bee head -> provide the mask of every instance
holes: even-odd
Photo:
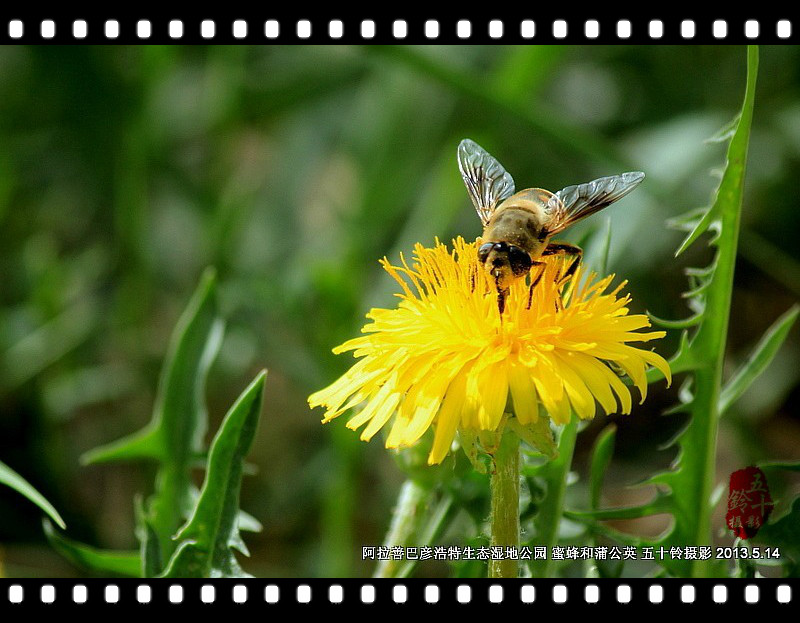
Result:
[[[512,277],[516,278],[521,277],[528,273],[532,265],[532,261],[530,255],[518,246],[504,242],[488,242],[481,245],[478,250],[478,259],[495,279],[505,281]]]

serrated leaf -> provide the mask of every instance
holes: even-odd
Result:
[[[599,508],[602,490],[602,486],[607,468],[611,461],[613,454],[616,432],[616,427],[613,423],[603,429],[596,439],[592,450],[590,466],[590,480],[589,484],[590,496],[590,508],[594,510]]]
[[[146,459],[157,460],[162,458],[164,454],[162,436],[158,429],[150,427],[86,452],[80,458],[81,465],[88,465],[114,461],[121,461]]]
[[[687,267],[685,270],[685,274],[691,277],[697,278],[701,280],[704,279],[710,280],[714,273],[715,272],[718,256],[712,260],[711,264],[705,267]]]
[[[610,527],[604,523],[596,520],[589,514],[567,510],[564,514],[568,519],[588,526],[594,534],[608,538],[625,545],[639,546],[648,542],[641,537],[623,532]]]
[[[238,521],[239,529],[248,532],[256,533],[262,531],[263,526],[256,518],[242,510],[239,510]],[[250,463],[245,463],[243,467],[243,475],[248,476],[257,473],[256,467]],[[194,508],[200,496],[200,489],[193,486],[191,492],[192,508]],[[206,452],[206,457],[200,464],[194,463],[194,467],[198,469],[205,470],[208,458]]]
[[[564,513],[570,518],[579,520],[584,519],[590,519],[600,521],[630,519],[635,519],[663,513],[670,508],[667,501],[668,497],[657,493],[655,498],[650,502],[636,506],[593,510],[572,510]]]
[[[727,142],[732,138],[739,124],[741,115],[738,115],[726,124],[712,136],[703,141],[708,144]]]
[[[702,363],[695,360],[693,354],[690,341],[688,336],[688,332],[684,330],[681,335],[679,346],[674,356],[669,360],[669,364],[673,377],[680,373],[695,370],[702,367]],[[649,368],[646,373],[648,384],[664,378],[663,373],[655,368]],[[630,381],[626,378],[626,384]]]
[[[202,441],[207,429],[206,413],[203,395],[206,375],[220,345],[224,325],[219,318],[216,297],[216,278],[214,269],[207,269],[171,337],[169,349],[161,374],[152,420],[144,429],[124,438],[88,452],[82,458],[83,462],[90,463],[137,458],[158,459],[166,463],[188,464],[195,455],[203,453]]]
[[[695,279],[695,285],[691,289],[684,292],[680,295],[684,298],[698,298],[702,294],[707,291],[712,284],[713,283],[711,279],[699,280]]]
[[[789,570],[788,577],[796,577],[800,571],[800,497],[796,497],[793,502],[789,512],[779,518],[764,525],[752,541],[759,543],[764,543],[780,548],[781,558],[789,557],[792,562],[787,566]]]
[[[243,531],[257,533],[263,530],[262,524],[253,516],[245,512],[240,510],[238,517],[238,528]],[[248,474],[246,466],[242,473]]]
[[[727,151],[726,165],[713,205],[683,244],[681,250],[698,235],[710,227],[717,234],[711,239],[717,250],[714,263],[713,277],[698,281],[694,276],[695,294],[702,292],[705,308],[703,318],[691,340],[682,342],[679,354],[686,357],[688,362],[698,364],[693,370],[690,396],[684,397],[682,406],[690,415],[687,425],[677,438],[679,449],[672,471],[659,473],[653,479],[669,487],[666,512],[673,516],[672,527],[656,542],[658,546],[712,545],[712,498],[715,484],[714,459],[718,434],[721,379],[728,331],[748,147],[753,114],[758,61],[758,48],[750,45],[747,50],[747,74],[744,102]],[[666,559],[661,564],[675,576],[708,577],[724,572],[723,561],[706,560]]]
[[[44,519],[43,524],[44,532],[51,546],[62,555],[80,567],[104,574],[111,574],[129,577],[140,577],[141,565],[141,559],[138,551],[127,551],[105,550],[89,546],[68,538],[55,529],[50,521]]]
[[[675,252],[675,257],[679,256],[701,236],[701,235],[707,231],[716,217],[714,211],[710,208],[706,210],[706,211]]]
[[[254,438],[261,410],[266,371],[262,371],[241,395],[226,415],[211,445],[205,480],[195,508],[189,521],[175,536],[177,547],[162,576],[175,578],[204,577],[244,577],[243,573],[231,548],[244,549],[239,532],[239,496],[244,463]]]
[[[204,452],[203,442],[207,429],[207,416],[204,397],[205,379],[221,343],[224,326],[218,311],[215,270],[209,268],[204,272],[199,285],[173,331],[162,370],[151,422],[141,430],[125,438],[93,450],[84,455],[83,462],[141,459],[155,460],[159,463],[155,491],[143,508],[144,525],[158,537],[158,549],[151,544],[142,552],[145,556],[144,566],[150,576],[155,568],[161,570],[160,564],[147,559],[147,553],[158,551],[161,559],[168,560],[175,548],[172,537],[192,511],[192,482],[191,473],[196,457]]]
[[[65,522],[57,511],[50,502],[19,474],[4,463],[0,462],[0,484],[4,484],[22,495],[36,505],[63,529],[66,528]]]
[[[653,321],[653,323],[668,329],[676,330],[690,328],[699,324],[702,320],[703,316],[702,312],[693,315],[685,319],[679,320],[669,320],[660,318],[649,312],[647,312],[648,317]]]
[[[688,211],[684,213],[671,218],[666,221],[666,224],[669,228],[681,231],[691,232],[703,218],[710,208],[707,206],[703,206]]]
[[[800,311],[800,306],[795,305],[776,320],[763,336],[746,360],[731,378],[720,393],[719,406],[720,414],[724,414],[733,403],[741,396],[769,365],[785,340]]]

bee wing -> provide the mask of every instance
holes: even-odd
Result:
[[[567,187],[555,193],[548,202],[545,209],[551,216],[551,225],[547,228],[550,234],[559,233],[574,223],[606,207],[620,199],[636,188],[646,176],[643,172],[627,172],[619,175],[603,177],[587,183]]]
[[[498,161],[471,139],[463,139],[458,147],[458,162],[460,171],[470,197],[484,226],[488,223],[495,209],[500,202],[514,194],[515,186],[513,179]]]

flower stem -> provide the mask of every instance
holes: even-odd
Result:
[[[497,546],[518,548],[520,536],[519,503],[519,439],[513,431],[505,430],[502,436],[495,457],[495,470],[490,479],[491,499],[491,546]],[[505,556],[500,560],[489,560],[489,578],[518,578],[518,560]]]

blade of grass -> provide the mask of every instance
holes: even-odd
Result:
[[[720,415],[724,414],[730,407],[750,386],[753,382],[770,364],[785,340],[800,311],[800,306],[795,305],[776,320],[760,340],[746,360],[721,391],[719,399],[719,409]]]
[[[70,539],[58,532],[49,521],[43,520],[43,526],[45,535],[53,548],[75,564],[91,571],[106,574],[112,574],[127,577],[140,577],[141,569],[141,559],[139,551],[119,551],[98,549]]]
[[[597,510],[600,506],[600,501],[602,490],[602,486],[606,471],[612,459],[616,434],[616,426],[612,424],[605,427],[598,436],[594,444],[591,456],[589,489],[590,495],[590,509]]]
[[[40,508],[44,512],[64,530],[66,527],[65,522],[50,502],[19,474],[4,463],[0,462],[0,484],[4,484],[18,492]]]
[[[31,379],[89,338],[97,324],[99,317],[97,302],[91,298],[77,303],[15,343],[0,358],[0,382],[8,389],[13,389]]]
[[[545,546],[549,553],[558,542],[559,527],[563,513],[563,505],[577,434],[578,423],[576,417],[572,417],[570,421],[561,432],[558,444],[558,457],[546,463],[539,468],[537,475],[544,479],[548,487],[545,496],[533,521],[536,530],[535,541],[535,546]],[[529,564],[533,577],[547,578],[553,576],[551,556],[547,556],[545,560],[531,560]]]

